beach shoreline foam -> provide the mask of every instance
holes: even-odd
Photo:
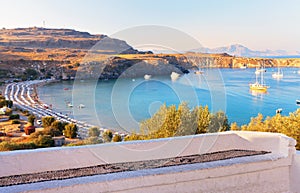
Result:
[[[39,86],[40,87],[50,83],[56,82],[59,80],[51,80],[47,79],[45,80],[38,80],[18,82],[9,83],[5,85],[4,90],[4,95],[7,100],[12,100],[14,103],[14,105],[21,109],[26,110],[33,114],[35,116],[39,118],[46,116],[53,116],[57,120],[69,123],[73,123],[77,125],[78,129],[78,138],[87,138],[88,129],[95,126],[88,123],[74,119],[62,114],[55,111],[48,105],[39,99],[37,90]],[[99,129],[104,130],[103,127]]]

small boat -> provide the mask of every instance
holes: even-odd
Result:
[[[283,78],[283,74],[281,73],[276,72],[272,74],[272,77],[276,79],[278,79]]]
[[[77,107],[80,108],[84,108],[86,106],[82,104],[81,104]]]
[[[172,80],[172,81],[176,81],[180,76],[180,74],[175,72],[172,72],[170,76]]]
[[[300,74],[300,70],[298,70],[298,74]]]
[[[147,80],[151,79],[151,75],[147,74],[145,74],[144,77],[145,80]]]
[[[258,83],[260,82],[254,82],[256,83],[249,84],[250,89],[253,90],[264,92],[267,92],[267,89],[270,87],[265,85]]]
[[[276,111],[276,114],[278,114],[282,113],[283,108],[282,110],[282,108],[278,108]]]
[[[45,104],[42,104],[43,108],[48,109],[49,109],[49,105]]]
[[[297,105],[300,105],[300,99],[297,99],[296,102]]]
[[[64,88],[64,90],[69,90],[69,88]]]
[[[263,68],[257,69],[259,68],[257,68],[255,72],[256,75],[258,75],[267,71],[265,70],[267,69]]]
[[[205,72],[203,71],[197,70],[199,71],[195,71],[194,74],[198,74],[196,75],[202,74]]]
[[[245,65],[240,66],[240,69],[247,69],[247,65],[243,64]]]
[[[73,104],[69,102],[68,104],[67,102],[67,106],[71,108],[73,107]]]
[[[276,79],[278,79],[283,78],[283,74],[282,70],[278,67],[278,71],[272,74],[272,77]]]
[[[255,83],[251,83],[249,84],[250,90],[253,90],[261,92],[267,92],[267,89],[270,87],[268,86],[264,83],[264,72],[265,72],[267,71],[263,68],[260,69],[256,69],[255,73],[256,77],[256,79]],[[258,76],[260,73],[260,77]]]

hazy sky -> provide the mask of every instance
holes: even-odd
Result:
[[[161,25],[171,27],[183,31],[197,39],[203,46],[210,47],[215,47],[239,43],[253,49],[259,50],[270,49],[300,50],[300,0],[0,0],[0,27],[11,28],[22,27],[43,26],[43,20],[48,28],[70,28],[82,31],[87,31],[91,33],[105,34],[109,35],[124,29],[136,26],[145,25]]]

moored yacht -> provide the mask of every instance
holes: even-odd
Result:
[[[268,86],[264,83],[264,74],[266,71],[263,67],[259,69],[256,69],[255,73],[256,77],[256,79],[255,83],[251,83],[249,84],[250,90],[253,90],[263,92],[267,92],[267,89],[270,87]]]
[[[147,80],[151,79],[151,75],[147,74],[145,74],[144,77],[145,80]]]
[[[170,76],[172,80],[172,81],[176,81],[180,76],[180,74],[175,72],[172,72]]]

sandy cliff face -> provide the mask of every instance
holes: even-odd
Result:
[[[269,67],[278,67],[276,66],[285,67],[300,67],[300,59],[298,58],[255,58],[237,57],[231,56],[227,54],[207,54],[193,53],[189,53],[185,55],[193,65],[194,66],[198,66],[199,68],[203,67],[222,68],[239,68],[243,66],[248,66],[246,67],[253,68],[262,66]]]

